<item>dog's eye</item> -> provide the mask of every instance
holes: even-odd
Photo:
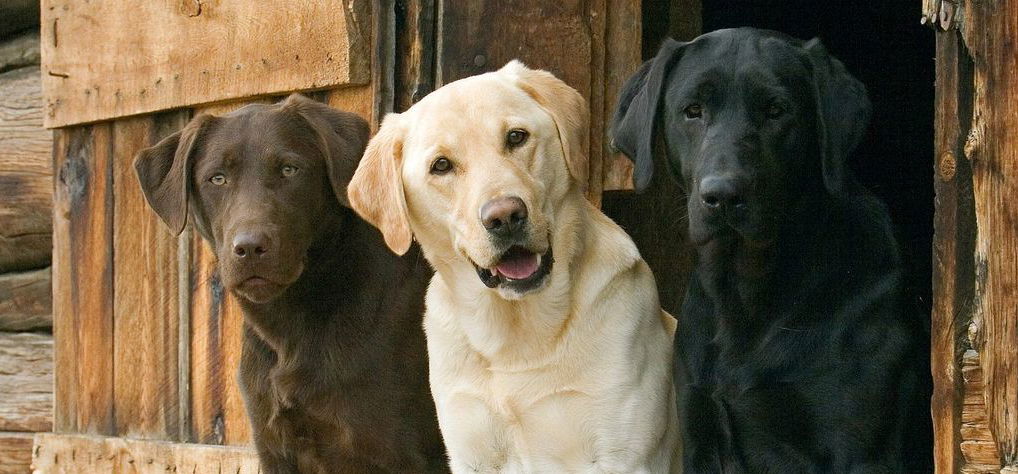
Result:
[[[769,119],[775,119],[785,114],[785,108],[780,104],[776,103],[772,103],[767,106],[765,112],[765,116]]]
[[[508,132],[506,136],[506,142],[507,146],[511,148],[519,146],[523,144],[527,139],[529,135],[527,131],[520,129],[513,129]]]
[[[703,107],[699,104],[691,104],[684,109],[684,114],[688,119],[692,119],[701,118],[703,113]]]
[[[281,172],[284,177],[291,177],[295,175],[300,169],[296,167],[291,165],[285,165],[281,168]]]
[[[431,164],[431,174],[442,175],[447,173],[452,170],[453,166],[451,161],[445,157],[439,157]]]
[[[213,184],[217,186],[225,185],[226,181],[226,176],[220,173],[212,176],[208,181]]]

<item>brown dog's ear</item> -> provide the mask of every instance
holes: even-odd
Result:
[[[381,231],[387,246],[394,252],[402,256],[409,250],[413,237],[410,226],[401,173],[404,134],[405,132],[399,114],[388,114],[384,120],[377,134],[371,139],[347,190],[351,208],[363,218]]]
[[[187,221],[188,182],[190,178],[192,160],[197,145],[217,118],[209,115],[199,115],[190,122],[180,131],[165,138],[155,145],[139,152],[134,163],[136,174],[147,202],[173,233],[178,234],[182,231]]]
[[[844,190],[850,178],[847,163],[848,157],[863,138],[867,129],[871,112],[871,106],[865,86],[850,74],[840,61],[830,56],[818,38],[814,38],[802,45],[808,54],[813,67],[813,80],[816,99],[818,136],[820,141],[823,178],[826,189],[831,193],[838,193]]]
[[[293,94],[284,101],[282,106],[284,110],[292,111],[304,119],[315,132],[324,158],[330,183],[338,201],[345,206],[350,207],[347,190],[368,140],[370,132],[368,124],[364,119],[355,114],[338,110],[327,105],[307,98],[299,94]]]
[[[546,111],[552,116],[557,128],[567,166],[572,176],[581,186],[581,190],[586,190],[589,175],[588,136],[589,114],[587,104],[580,93],[547,71],[531,69],[518,61],[514,60],[506,64],[500,71],[513,75],[517,78],[517,85],[530,96]]]
[[[621,152],[634,162],[634,186],[637,191],[643,191],[650,184],[654,170],[654,142],[658,113],[668,75],[681,56],[682,48],[688,43],[681,43],[667,38],[654,59],[647,60],[626,82],[621,90],[610,128],[611,144],[613,148]]]

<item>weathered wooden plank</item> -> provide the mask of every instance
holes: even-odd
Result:
[[[367,82],[370,78],[368,48],[360,32],[369,19],[359,15],[368,0],[273,2],[78,2],[71,0],[45,0],[42,20],[43,82],[47,106],[46,127],[56,127],[232,99]],[[117,61],[97,61],[93,58],[117,58]]]
[[[247,448],[187,444],[105,437],[40,433],[35,436],[32,465],[35,472],[54,473],[161,474],[170,472],[196,474],[219,474],[224,473],[247,474],[261,473],[256,454],[253,449]]]
[[[47,329],[52,327],[52,285],[51,272],[49,268],[24,272],[0,274],[0,331],[22,331],[40,329]]]
[[[113,398],[113,277],[112,252],[113,234],[112,131],[109,123],[57,131],[54,149],[54,168],[58,170],[54,193],[53,301],[56,370],[54,427],[56,431],[108,434],[114,433]]]
[[[119,435],[137,438],[174,439],[179,438],[178,347],[180,313],[178,289],[178,240],[147,206],[134,171],[133,162],[138,152],[184,126],[189,118],[189,112],[185,111],[118,120],[114,125],[114,225],[113,242],[114,262],[114,372],[116,428]]]
[[[976,469],[982,469],[992,466],[996,466],[994,472],[1000,469],[1000,456],[988,425],[989,420],[984,395],[984,386],[982,378],[982,371],[978,353],[973,350],[966,350],[962,356],[961,371],[964,382],[963,394],[957,397],[965,401],[960,410],[960,432],[953,437],[959,443],[957,447],[964,459],[959,458],[959,462],[964,464],[963,468]]]
[[[38,0],[6,0],[0,4],[0,38],[12,33],[31,28],[39,25],[40,11],[39,13],[40,4]]]
[[[39,33],[38,29],[34,29],[20,34],[12,38],[6,40],[0,43],[0,72],[5,72],[11,70],[34,65],[39,65],[41,59]]]
[[[0,222],[5,223],[0,229],[0,273],[10,271],[43,267],[49,263],[52,243],[51,211],[52,205],[50,154],[52,150],[52,134],[42,128],[42,102],[38,66],[18,69],[0,74]]]
[[[27,333],[8,333],[0,332],[0,431],[49,431],[52,427],[53,393],[53,337],[47,334]]]
[[[394,111],[404,111],[435,89],[436,20],[437,8],[435,0],[396,0],[395,5],[395,14],[396,32],[395,45],[396,49],[394,71]]]
[[[990,429],[994,435],[1000,456],[1006,468],[1018,470],[1018,335],[1018,209],[1013,205],[1018,197],[1018,133],[1018,82],[1018,0],[987,2],[967,0],[962,3],[961,32],[974,63],[972,124],[964,148],[965,155],[971,163],[975,211],[974,227],[977,233],[975,253],[975,319],[982,321],[975,341],[982,368]]]
[[[0,432],[0,474],[23,474],[30,471],[32,453],[33,437],[33,433],[4,432]]]

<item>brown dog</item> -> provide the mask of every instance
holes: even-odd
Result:
[[[188,219],[215,250],[223,285],[238,297],[246,323],[239,380],[244,393],[263,470],[270,473],[445,472],[445,458],[429,388],[424,334],[421,328],[424,290],[431,273],[418,253],[401,258],[389,253],[379,233],[350,210],[346,190],[368,138],[369,128],[363,119],[294,94],[279,105],[250,105],[223,117],[198,116],[182,130],[139,154],[135,166],[147,201],[174,233],[180,233]]]

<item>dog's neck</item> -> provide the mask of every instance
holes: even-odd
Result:
[[[577,309],[572,292],[574,288],[576,267],[583,259],[584,253],[590,251],[589,212],[585,207],[590,205],[577,190],[572,190],[555,211],[555,229],[576,229],[571,232],[557,232],[553,234],[552,245],[555,261],[548,281],[542,289],[515,300],[504,299],[496,290],[488,288],[481,283],[472,265],[459,256],[428,256],[439,276],[448,288],[454,304],[464,317],[457,317],[457,321],[475,351],[500,369],[523,370],[541,366],[547,362],[544,358],[553,357]]]

